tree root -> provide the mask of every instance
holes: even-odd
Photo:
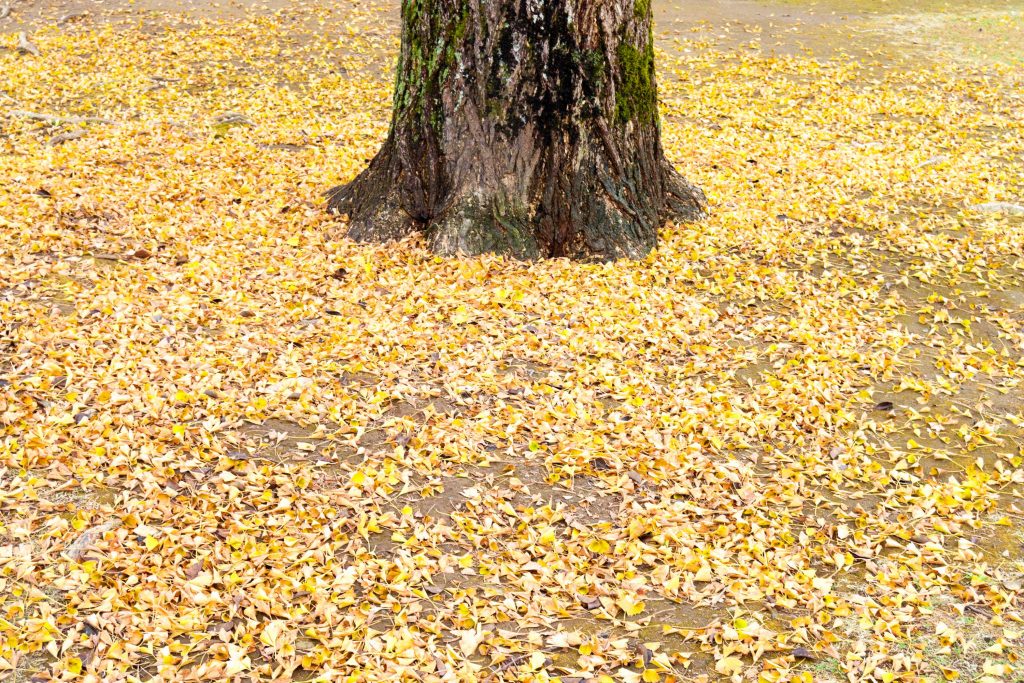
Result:
[[[373,166],[351,182],[331,189],[326,194],[328,201],[328,210],[334,213],[349,216],[349,225],[347,237],[357,242],[365,243],[374,242],[382,243],[405,238],[416,232],[418,227],[415,221],[410,218],[403,209],[395,185],[390,182],[373,182],[365,176],[372,171]]]
[[[501,191],[463,192],[447,201],[438,215],[423,220],[410,215],[402,203],[399,182],[393,177],[386,157],[380,156],[352,182],[332,188],[326,194],[328,211],[349,217],[347,237],[357,242],[378,243],[403,239],[418,232],[424,234],[432,251],[445,256],[470,255],[493,252],[530,260],[545,256],[563,256],[604,260],[624,257],[640,258],[655,246],[658,222],[694,222],[707,217],[707,201],[703,192],[680,175],[667,160],[663,162],[663,200],[660,215],[645,214],[621,197],[610,178],[600,178],[604,191],[589,197],[588,209],[578,211],[589,218],[579,226],[580,232],[567,243],[545,229],[529,206],[516,205]]]
[[[702,190],[688,181],[666,160],[663,165],[665,193],[665,201],[660,217],[662,221],[695,222],[705,219],[708,214],[707,199]]]
[[[501,193],[485,194],[466,194],[454,199],[442,215],[425,227],[429,246],[433,252],[444,256],[475,255],[485,253],[504,253],[519,259],[530,260],[538,258],[540,251],[526,208],[513,206]]]
[[[323,194],[327,199],[327,210],[331,213],[341,215],[349,215],[352,209],[354,198],[354,186],[358,178],[348,183],[330,188]]]

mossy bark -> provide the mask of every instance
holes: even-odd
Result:
[[[602,259],[645,256],[656,244],[658,227],[664,219],[696,220],[704,214],[704,194],[681,178],[663,156],[658,117],[650,0],[404,0],[402,46],[397,70],[392,125],[386,142],[368,168],[350,183],[330,190],[329,208],[350,215],[349,237],[362,241],[386,241],[422,231],[435,251],[444,254],[506,253],[520,258],[559,257]]]

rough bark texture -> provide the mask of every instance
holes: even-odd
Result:
[[[422,231],[436,252],[448,255],[499,252],[522,258],[561,257],[606,259],[645,256],[656,244],[658,227],[664,219],[696,220],[704,214],[704,195],[680,176],[664,158],[658,117],[650,0],[403,0],[403,31],[390,133],[378,155],[354,181],[329,192],[329,208],[350,216],[349,237],[361,241],[386,241]]]

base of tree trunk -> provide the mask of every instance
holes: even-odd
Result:
[[[519,258],[566,257],[580,259],[642,258],[656,246],[659,227],[667,220],[694,221],[706,215],[704,193],[681,177],[663,155],[658,117],[650,2],[639,0],[404,0],[402,48],[398,66],[393,121],[387,140],[368,168],[350,183],[328,191],[330,210],[349,216],[349,238],[365,242],[385,242],[422,232],[435,252],[445,255],[507,254]]]
[[[424,234],[432,251],[443,256],[477,255],[487,253],[500,253],[523,259],[554,257],[601,260],[644,257],[656,246],[659,227],[667,222],[696,222],[708,215],[705,194],[681,175],[665,159],[662,164],[661,201],[638,202],[628,191],[597,169],[567,183],[582,190],[574,201],[567,196],[529,201],[525,197],[515,201],[505,192],[482,187],[463,189],[444,200],[436,216],[411,215],[400,196],[398,179],[382,170],[392,166],[379,156],[373,165],[348,184],[335,187],[328,192],[328,210],[349,217],[348,239],[365,243],[380,243],[403,239],[417,233]],[[555,205],[574,215],[572,239],[558,234],[549,209]]]

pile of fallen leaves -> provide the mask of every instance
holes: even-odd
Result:
[[[1024,219],[1024,77],[1010,69],[927,61],[890,65],[664,41],[659,55],[666,148],[683,173],[708,191],[714,215],[701,225],[666,225],[659,250],[643,262],[600,265],[434,257],[416,242],[376,247],[345,242],[343,222],[324,213],[321,192],[359,172],[386,134],[395,35],[381,29],[379,10],[296,8],[244,18],[74,22],[33,32],[34,56],[7,34],[0,56],[0,596],[0,676],[16,680],[458,680],[667,681],[719,676],[764,681],[957,679],[1012,682],[1021,676],[1024,516]]]

